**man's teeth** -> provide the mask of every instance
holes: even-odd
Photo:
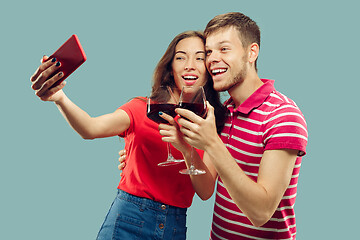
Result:
[[[212,71],[213,76],[214,75],[226,72],[228,70],[226,69],[215,69],[213,70]]]

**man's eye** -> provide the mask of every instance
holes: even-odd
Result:
[[[208,56],[213,52],[209,50],[207,51],[206,52],[206,56]]]
[[[230,50],[226,47],[224,47],[220,49],[222,50],[220,51],[225,51]]]

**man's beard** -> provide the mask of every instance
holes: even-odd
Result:
[[[244,63],[242,67],[236,76],[228,81],[229,82],[225,82],[223,85],[219,86],[215,86],[214,84],[214,89],[218,92],[229,91],[230,89],[243,82],[247,74],[247,69],[245,64]]]

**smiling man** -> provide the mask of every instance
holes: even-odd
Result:
[[[296,239],[296,225],[294,207],[296,196],[298,179],[302,158],[305,154],[308,134],[305,119],[300,110],[293,101],[274,89],[274,80],[260,79],[257,72],[257,62],[260,46],[260,30],[256,23],[248,17],[240,13],[228,13],[217,16],[210,21],[205,29],[206,43],[206,66],[213,78],[214,88],[218,91],[228,91],[230,98],[224,103],[228,110],[225,122],[225,126],[220,136],[216,133],[215,120],[212,106],[208,105],[209,109],[206,119],[202,119],[186,109],[176,109],[177,113],[184,117],[178,120],[186,142],[195,147],[205,151],[203,162],[198,159],[195,164],[197,168],[205,169],[207,173],[199,176],[191,176],[194,187],[202,199],[207,199],[214,193],[214,181],[218,178],[211,234],[211,239]]]

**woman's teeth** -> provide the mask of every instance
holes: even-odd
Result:
[[[199,77],[193,76],[183,76],[183,79],[186,80],[195,80]]]

